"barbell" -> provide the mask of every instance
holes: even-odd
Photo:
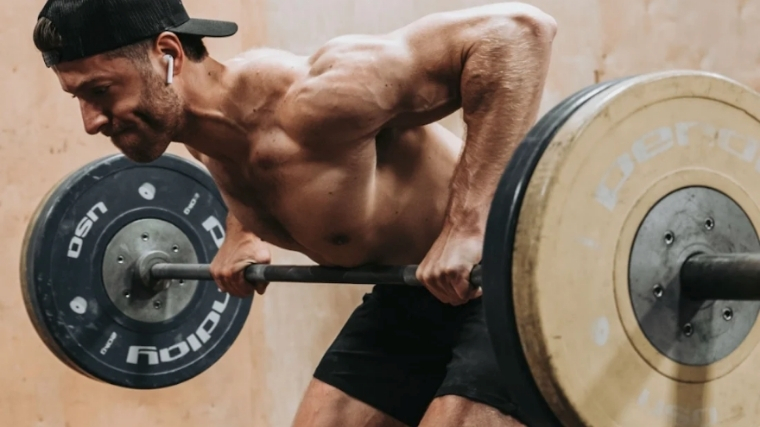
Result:
[[[724,76],[700,71],[666,71],[624,78],[587,87],[565,99],[540,119],[516,150],[500,180],[488,216],[482,263],[472,271],[471,283],[482,286],[486,318],[496,354],[522,421],[531,426],[755,426],[760,415],[760,327],[757,320],[760,309],[760,191],[752,191],[760,175],[760,94]],[[252,298],[234,298],[213,286],[208,265],[224,240],[226,208],[209,174],[195,163],[167,154],[151,164],[134,164],[119,154],[96,160],[65,177],[43,198],[29,223],[22,248],[21,283],[28,314],[42,340],[59,359],[82,374],[117,386],[145,389],[165,387],[187,381],[217,362],[236,339],[251,308]],[[245,271],[247,280],[416,285],[415,266],[378,266],[350,269],[316,266],[252,265]]]

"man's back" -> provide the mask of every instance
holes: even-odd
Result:
[[[304,123],[318,124],[330,116],[329,108],[318,108],[309,104],[329,102],[329,96],[303,96],[304,88],[314,84],[314,62],[320,62],[319,55],[336,57],[334,69],[351,68],[340,64],[366,52],[367,38],[344,39],[320,51],[315,58],[299,57],[287,52],[269,49],[253,50],[229,61],[227,65],[228,109],[238,113],[232,121],[243,130],[247,146],[236,156],[220,160],[192,151],[209,169],[221,189],[232,212],[242,225],[264,240],[281,247],[302,252],[320,264],[350,266],[371,263],[419,263],[439,233],[448,197],[448,187],[462,143],[460,139],[433,121],[450,112],[456,104],[407,117],[346,138],[345,128],[358,127],[347,117],[332,121],[329,126],[307,128]],[[352,97],[336,98],[333,108],[341,110],[350,109],[358,102],[373,102]],[[236,144],[220,139],[215,144]],[[373,117],[365,117],[368,122],[379,121]],[[389,97],[378,93],[378,99]]]

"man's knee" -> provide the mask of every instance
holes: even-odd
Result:
[[[427,411],[419,427],[526,427],[522,423],[500,410],[486,404],[455,395],[446,395],[434,399]]]

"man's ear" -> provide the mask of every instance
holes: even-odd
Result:
[[[185,58],[181,43],[176,34],[169,32],[165,32],[157,36],[154,46],[155,53],[161,58],[161,65],[167,73],[167,83],[171,83],[174,77],[181,73]]]

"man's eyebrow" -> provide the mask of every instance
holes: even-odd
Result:
[[[72,88],[63,89],[68,93],[75,94],[79,93],[87,89],[87,88],[96,84],[105,78],[101,76],[96,76],[89,78],[85,79]]]

